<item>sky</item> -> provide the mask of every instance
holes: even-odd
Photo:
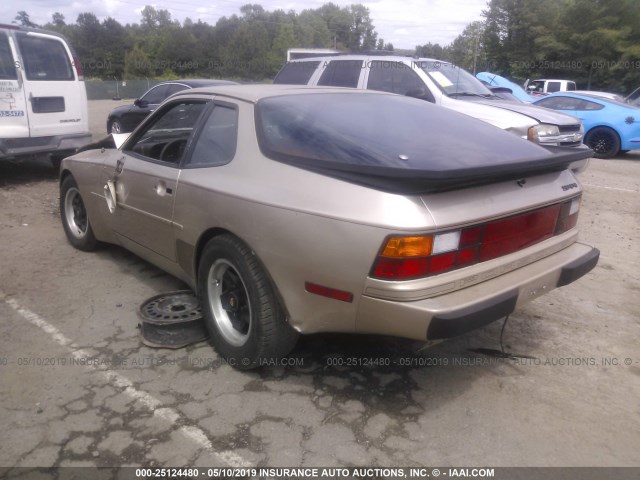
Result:
[[[182,21],[187,17],[195,21],[199,19],[213,25],[222,17],[238,14],[241,6],[248,3],[259,3],[268,11],[279,9],[299,11],[310,8],[317,8],[330,0],[288,1],[284,0],[82,0],[22,0],[16,3],[14,8],[3,7],[0,13],[0,23],[12,23],[18,10],[25,10],[35,24],[46,24],[54,12],[62,13],[68,23],[74,23],[79,13],[86,12],[94,13],[100,20],[110,16],[123,24],[140,22],[140,12],[145,5],[152,5],[157,8],[169,10],[173,18]],[[389,0],[353,1],[333,0],[336,5],[347,6],[353,3],[360,3],[369,8],[372,20],[379,37],[399,48],[413,49],[417,45],[423,45],[429,42],[447,45],[461,33],[466,25],[481,18],[481,11],[486,8],[487,0],[411,0],[397,1]]]

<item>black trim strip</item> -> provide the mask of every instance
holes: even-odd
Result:
[[[599,258],[600,252],[597,248],[593,248],[591,251],[563,267],[557,285],[557,287],[565,286],[573,282],[583,276],[594,268],[598,262]]]
[[[506,316],[513,312],[518,298],[518,290],[514,289],[469,307],[462,308],[458,310],[445,314],[435,316],[430,322],[427,333],[427,339],[431,340],[436,339],[442,339],[456,336],[481,327]]]

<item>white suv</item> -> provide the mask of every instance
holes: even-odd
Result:
[[[57,33],[8,25],[0,25],[0,159],[37,154],[50,154],[55,166],[62,157],[91,142],[88,122],[87,98],[82,71],[68,43]]]
[[[479,119],[527,139],[546,146],[582,146],[583,126],[577,118],[532,105],[501,100],[471,74],[450,63],[432,59],[397,56],[341,55],[300,59],[289,62],[282,68],[274,80],[275,84],[287,84],[349,87],[384,91],[417,97]]]

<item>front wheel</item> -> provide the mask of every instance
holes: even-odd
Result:
[[[123,133],[122,125],[121,124],[119,120],[112,120],[109,126],[108,133],[113,134],[118,134]]]
[[[594,157],[606,159],[614,156],[620,151],[620,141],[617,133],[613,130],[607,127],[596,127],[588,132],[585,138],[584,143],[594,151]]]
[[[75,179],[71,175],[67,175],[63,180],[60,187],[60,212],[64,230],[68,240],[75,248],[85,251],[91,251],[95,249],[97,245],[97,241],[92,230],[86,208]]]
[[[283,309],[277,297],[271,281],[254,253],[236,237],[229,235],[222,235],[210,241],[205,247],[199,263],[198,278],[198,294],[203,310],[205,322],[216,350],[233,367],[243,370],[260,367],[271,360],[280,358],[289,353],[296,343],[298,334],[288,323]]]

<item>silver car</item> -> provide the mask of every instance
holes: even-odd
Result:
[[[239,368],[254,368],[290,352],[300,333],[347,332],[382,334],[421,340],[449,338],[503,317],[524,303],[584,275],[597,264],[599,250],[577,241],[581,186],[568,166],[592,154],[587,148],[542,147],[470,117],[405,96],[363,90],[260,85],[210,87],[181,92],[168,99],[117,148],[101,148],[80,153],[63,161],[60,180],[62,225],[71,244],[81,250],[93,250],[99,242],[119,244],[184,281],[198,292],[215,349]]]

